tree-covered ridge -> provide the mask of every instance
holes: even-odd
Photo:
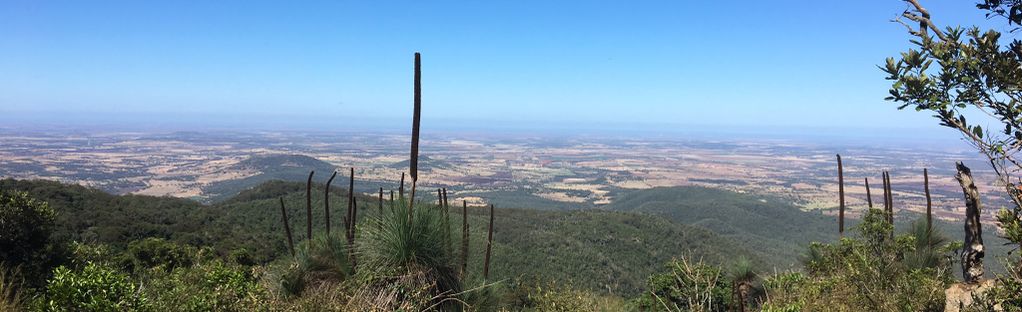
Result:
[[[838,236],[835,217],[821,215],[817,212],[806,212],[791,204],[780,199],[702,187],[670,187],[637,191],[623,194],[607,207],[611,210],[652,214],[664,217],[676,223],[698,226],[740,243],[741,247],[751,251],[771,267],[788,268],[796,264],[810,242],[834,241]]]
[[[595,210],[557,212],[525,209],[496,209],[494,254],[511,255],[493,263],[492,270],[496,277],[549,281],[569,281],[585,289],[622,295],[632,295],[641,291],[646,277],[674,257],[690,255],[715,264],[727,263],[734,254],[756,258],[742,244],[703,228],[679,224],[651,215]],[[296,241],[305,240],[305,185],[301,183],[274,181],[263,183],[221,203],[205,205],[187,199],[130,195],[111,195],[91,188],[48,181],[0,180],[0,189],[29,192],[52,207],[57,215],[56,236],[63,240],[105,245],[124,250],[131,242],[151,238],[158,238],[186,245],[208,247],[223,257],[242,250],[257,263],[268,263],[287,255],[287,248],[280,216],[278,197],[284,198]],[[487,212],[478,206],[468,208],[471,238],[470,250],[484,249]],[[346,207],[346,189],[333,187],[331,195],[335,232],[341,223],[342,210]],[[314,185],[313,208],[314,232],[323,231],[322,185]],[[373,214],[378,210],[378,197],[357,196],[360,213]],[[460,221],[460,209],[452,209],[452,218]],[[478,261],[469,263],[478,269],[482,265]]]

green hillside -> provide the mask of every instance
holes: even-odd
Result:
[[[736,242],[701,228],[671,222],[656,216],[599,210],[559,211],[544,211],[525,209],[496,209],[492,271],[493,277],[512,280],[569,282],[577,287],[602,292],[631,296],[641,291],[649,275],[662,269],[663,264],[673,258],[685,255],[716,264],[725,264],[743,254],[757,263],[762,263]],[[85,187],[54,182],[0,179],[0,189],[25,191],[49,203],[58,213],[58,235],[69,240],[105,244],[122,249],[130,242],[149,237],[156,237],[196,246],[210,246],[222,255],[243,249],[248,251],[257,262],[266,263],[277,259],[287,252],[277,197],[284,196],[296,242],[305,240],[305,183],[271,181],[242,192],[235,197],[216,204],[206,205],[186,199],[130,195],[118,196]],[[469,209],[471,232],[471,272],[481,271],[488,213],[487,209],[475,207]],[[341,232],[347,191],[334,187],[331,196],[332,230]],[[324,225],[322,183],[314,187],[313,206],[314,232],[322,231]],[[378,213],[378,198],[358,196],[359,214],[363,216]],[[457,233],[461,213],[459,208],[450,212]]]
[[[623,194],[606,208],[616,211],[645,213],[662,216],[679,223],[702,227],[739,243],[772,266],[786,268],[797,264],[810,242],[831,242],[837,239],[836,223],[833,217],[803,211],[794,206],[779,199],[701,187],[671,187],[641,190]]]

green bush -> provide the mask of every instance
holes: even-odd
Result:
[[[192,257],[196,252],[192,248],[165,240],[161,238],[146,238],[144,239],[130,242],[128,246],[127,253],[130,257],[132,263],[135,268],[157,268],[169,271],[179,267],[189,267],[192,263]]]
[[[18,271],[9,269],[0,262],[0,311],[19,311],[23,309],[23,299],[21,291],[21,284],[18,278]]]
[[[0,247],[0,262],[12,267],[20,267],[27,277],[38,277],[27,281],[31,283],[41,282],[48,271],[62,259],[60,248],[51,239],[54,228],[55,212],[44,202],[38,201],[21,192],[0,192]]]
[[[648,281],[648,292],[640,297],[633,303],[643,310],[690,311],[725,311],[731,302],[731,285],[726,280],[725,274],[721,268],[683,258],[671,261],[667,266],[668,272],[651,275]]]
[[[56,268],[47,286],[41,309],[47,311],[147,311],[151,310],[147,300],[138,289],[130,280],[128,276],[111,268],[90,263],[79,270],[74,271],[64,266]]]
[[[858,238],[845,238],[834,244],[813,243],[805,263],[805,273],[792,272],[774,275],[764,282],[768,298],[762,308],[767,311],[827,310],[836,311],[938,311],[943,309],[945,301],[944,290],[952,281],[949,255],[957,245],[938,238],[943,235],[936,233],[927,233],[923,222],[923,232],[917,227],[909,233],[892,238],[893,228],[882,211],[871,208],[858,227]]]
[[[357,249],[360,262],[356,268],[358,274],[368,280],[366,285],[382,296],[381,301],[399,304],[390,307],[407,306],[420,309],[442,303],[439,308],[447,310],[455,309],[459,306],[454,300],[444,300],[453,297],[461,292],[462,282],[456,268],[456,257],[453,250],[450,226],[446,214],[438,207],[431,205],[417,205],[410,215],[403,201],[370,219],[359,227],[360,237],[358,241]]]
[[[229,264],[219,260],[215,260],[188,267],[179,267],[168,273],[159,272],[150,277],[149,286],[146,290],[148,297],[152,299],[154,306],[160,306],[173,311],[249,311],[257,309],[266,298],[266,293],[257,282],[257,277],[241,266]]]

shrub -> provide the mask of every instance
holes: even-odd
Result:
[[[648,293],[639,297],[635,303],[641,310],[696,311],[725,311],[731,302],[731,285],[726,280],[724,274],[720,268],[704,264],[700,261],[693,261],[683,257],[683,258],[673,260],[667,264],[668,272],[651,275],[648,281]]]
[[[20,289],[20,283],[17,279],[18,274],[17,270],[9,270],[2,264],[0,264],[0,311],[19,311],[23,309],[23,301]]]
[[[348,251],[344,238],[336,235],[319,235],[299,246],[295,258],[275,267],[268,277],[277,294],[287,297],[302,294],[306,287],[326,282],[340,282],[348,279],[352,273],[349,260]]]
[[[127,252],[135,268],[157,268],[169,271],[179,267],[186,267],[192,265],[192,257],[195,252],[192,248],[167,241],[161,238],[146,238],[141,240],[133,241],[128,245]]]
[[[62,259],[60,248],[50,240],[54,229],[55,212],[44,202],[38,201],[21,192],[0,192],[0,234],[0,261],[12,267],[20,267],[27,277],[44,277],[54,265]],[[37,280],[29,280],[30,283],[42,282],[43,278]]]
[[[858,238],[845,238],[834,244],[813,243],[810,247],[810,255],[806,260],[804,273],[782,273],[766,279],[765,284],[768,298],[762,308],[767,311],[820,310],[849,311],[867,310],[872,311],[931,311],[944,309],[944,289],[952,282],[949,253],[957,245],[938,239],[939,233],[930,233],[931,239],[914,235],[925,235],[925,231],[915,230],[891,239],[893,228],[881,210],[871,209],[858,227]]]
[[[450,227],[442,210],[433,205],[417,205],[410,216],[404,204],[399,203],[376,217],[370,219],[359,228],[362,236],[357,247],[360,263],[357,269],[360,276],[365,277],[368,286],[383,306],[411,305],[419,310],[439,304],[441,309],[447,310],[456,309],[459,305],[454,299],[461,291],[462,283],[455,267],[457,258],[452,251]]]
[[[179,267],[168,273],[157,272],[150,280],[150,287],[146,289],[149,298],[153,299],[154,305],[168,308],[173,311],[249,311],[257,309],[266,298],[265,293],[257,282],[257,277],[241,266],[229,264],[219,260],[215,260],[188,267]]]
[[[132,283],[127,275],[107,267],[89,263],[79,271],[73,271],[64,266],[58,267],[46,287],[45,296],[42,309],[47,311],[150,311],[147,300],[137,289],[136,285]]]

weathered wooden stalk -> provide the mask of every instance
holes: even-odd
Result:
[[[292,232],[291,231],[287,214],[284,203],[283,197],[279,198],[284,227],[289,249],[293,257],[296,256],[295,248],[294,248]]]
[[[463,200],[463,216],[461,256],[461,262],[460,271],[462,276],[464,276],[467,269],[468,254],[469,236],[469,228],[467,218],[467,201]]]
[[[331,225],[330,223],[331,221],[329,204],[330,198],[330,187],[332,182],[336,176],[338,172],[334,171],[331,176],[326,183],[324,196],[324,207],[325,217],[326,233],[328,237],[330,235]]]
[[[346,214],[345,230],[345,234],[350,246],[352,239],[351,234],[354,227],[354,219],[353,215],[354,201],[354,170],[353,166],[350,170],[349,180],[348,197],[348,202]]]
[[[868,208],[873,208],[873,204],[872,201],[870,188],[868,180],[868,178],[866,178],[864,179],[865,183],[865,189],[866,187],[867,196]]]
[[[307,182],[306,202],[307,214],[307,239],[311,240],[312,236],[312,218],[311,195],[311,191],[312,179],[315,171],[310,171]]]
[[[492,244],[493,231],[494,219],[494,206],[492,203],[490,206],[490,215],[488,228],[487,245],[484,262],[484,280],[488,280],[489,269],[491,256]]]
[[[932,231],[932,207],[931,196],[929,186],[928,170],[924,167],[924,190],[926,201],[927,232],[928,240],[930,234]]]
[[[889,221],[893,227],[894,221],[894,214],[895,216],[894,208],[895,208],[893,200],[893,183],[891,179],[891,175],[889,171],[887,173],[888,202],[889,204],[889,212],[888,210]]]
[[[965,237],[963,249],[961,256],[961,261],[964,283],[974,283],[978,282],[984,273],[982,261],[985,254],[985,249],[983,243],[980,216],[981,210],[980,195],[978,189],[975,184],[970,169],[961,162],[956,163],[957,171],[956,178],[962,187],[966,204]]]
[[[418,157],[420,127],[421,105],[421,58],[420,53],[416,52],[414,59],[413,103],[414,107],[413,114],[412,136],[410,156],[410,171],[409,173],[413,182],[417,181]]]
[[[843,170],[841,156],[837,153],[838,174],[839,190],[839,236],[843,238],[844,228],[845,201]]]

